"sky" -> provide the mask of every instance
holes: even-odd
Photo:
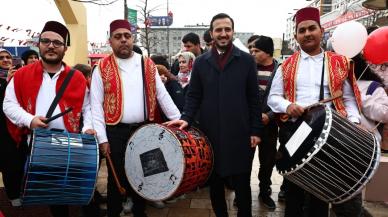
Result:
[[[174,21],[172,27],[183,27],[184,25],[209,24],[212,17],[216,14],[222,12],[229,14],[234,19],[236,32],[252,32],[257,34],[280,38],[286,29],[286,19],[298,9],[307,5],[310,2],[303,0],[206,0],[147,0],[151,8],[157,8],[151,14],[155,16],[165,16],[167,13],[167,1],[169,2],[169,10],[173,13]],[[2,4],[2,9],[0,15],[0,33],[0,37],[7,37],[15,39],[14,44],[18,40],[22,40],[28,38],[25,31],[20,31],[16,33],[5,29],[5,25],[25,30],[31,29],[32,31],[39,32],[43,27],[44,23],[50,20],[55,20],[64,23],[63,19],[55,4],[54,0],[1,0]],[[91,42],[105,42],[109,28],[109,23],[114,20],[123,18],[123,10],[124,0],[119,0],[115,3],[107,6],[100,6],[92,4],[84,4],[87,10],[88,28],[88,40]],[[127,0],[128,7],[139,10],[142,5],[144,0]],[[112,0],[101,0],[107,2]]]

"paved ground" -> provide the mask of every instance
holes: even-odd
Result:
[[[148,206],[146,212],[151,217],[215,217],[211,207],[209,196],[207,189],[201,189],[201,190],[187,194],[185,199],[182,199],[173,204],[168,204],[166,208],[158,209]],[[277,208],[273,211],[268,210],[258,199],[258,182],[257,175],[259,166],[257,157],[255,157],[253,170],[251,178],[253,215],[256,217],[279,217],[284,215],[284,204],[277,201],[277,195],[283,178],[274,170],[272,178],[273,185],[272,188],[273,192],[272,197],[276,202]],[[10,207],[5,195],[4,190],[0,188],[0,209],[7,217],[51,217],[46,206],[35,207],[26,207],[17,209]],[[374,217],[388,217],[388,205],[381,203],[367,203],[366,201],[365,206],[369,213]],[[98,183],[99,192],[106,193],[106,178],[107,174],[105,165],[101,167]],[[232,205],[234,197],[234,193],[227,190],[228,209],[231,217],[236,217],[236,208]],[[80,217],[80,207],[71,207],[71,217]],[[124,217],[132,217],[132,214],[123,214]],[[0,182],[0,187],[3,187],[1,182]],[[107,206],[102,205],[102,209]]]

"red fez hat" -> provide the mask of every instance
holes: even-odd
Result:
[[[119,28],[123,28],[127,29],[131,31],[131,27],[130,23],[126,20],[120,19],[116,20],[115,20],[111,22],[110,27],[110,33],[112,33],[113,32]]]
[[[45,25],[41,32],[41,35],[43,32],[50,31],[54,32],[58,34],[63,38],[66,45],[69,46],[70,46],[70,34],[67,28],[62,24],[58,22],[54,21],[48,21]]]
[[[297,11],[294,18],[295,19],[296,27],[297,27],[300,22],[308,20],[312,20],[317,22],[320,26],[320,13],[318,9],[313,7],[305,7],[307,8],[303,8]]]

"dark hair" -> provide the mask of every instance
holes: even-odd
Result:
[[[210,31],[213,31],[213,22],[218,19],[222,19],[227,18],[231,20],[232,24],[232,29],[234,29],[234,20],[228,15],[224,13],[220,13],[216,15],[212,18],[212,19],[210,23]]]
[[[184,43],[190,42],[195,45],[201,44],[200,43],[200,39],[198,35],[192,32],[189,33],[183,36],[182,41]]]
[[[204,33],[203,36],[203,40],[207,43],[211,43],[213,39],[211,38],[210,31],[208,28]]]
[[[261,36],[255,40],[255,42],[254,47],[263,51],[268,54],[272,57],[274,52],[274,45],[273,41],[271,37],[263,36],[263,35]]]
[[[170,66],[167,60],[167,57],[163,55],[155,55],[151,56],[152,61],[157,65],[162,65],[168,69],[169,70],[170,70]]]
[[[28,64],[27,63],[28,58],[32,55],[36,55],[39,59],[39,55],[38,52],[37,52],[34,50],[30,49],[22,53],[21,58],[23,60],[24,64]]]
[[[247,45],[248,44],[254,41],[260,37],[259,35],[253,35],[249,37],[247,41]]]
[[[382,80],[378,75],[371,71],[372,70],[368,67],[364,73],[363,75],[362,73],[368,65],[365,61],[361,55],[362,54],[357,54],[356,56],[352,58],[353,61],[355,66],[354,68],[354,72],[356,80],[358,80],[362,74],[361,80],[371,81],[375,81],[381,83],[382,83]]]
[[[142,55],[143,55],[143,53],[140,47],[136,45],[133,45],[133,50],[134,52],[139,54]]]
[[[85,78],[91,77],[92,69],[89,65],[83,64],[77,64],[73,66],[74,69],[79,70],[83,74]]]
[[[371,26],[367,28],[367,31],[368,35],[371,34],[371,33],[379,28],[378,26]]]

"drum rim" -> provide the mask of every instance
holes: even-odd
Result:
[[[139,195],[145,199],[151,201],[162,201],[167,199],[173,196],[178,189],[182,182],[184,178],[184,172],[186,168],[185,159],[184,157],[183,158],[183,162],[182,160],[183,168],[181,176],[182,178],[179,180],[178,187],[167,196],[163,198],[156,200],[148,197],[142,193],[137,191],[135,186],[134,185],[130,180],[126,169],[125,168],[125,160],[127,159],[124,159],[124,168],[125,172],[128,182],[133,190]],[[136,132],[145,127],[152,126],[156,126],[161,127],[168,131],[177,140],[179,141],[178,137],[167,127],[161,124],[153,123],[149,123],[151,124],[146,124],[142,126],[135,130],[128,140],[125,150],[127,151],[128,146],[129,142]],[[183,150],[181,148],[180,150],[180,151],[183,157],[184,156],[184,154]]]
[[[23,189],[21,191],[20,195],[22,203],[23,204],[25,192],[29,175],[30,174],[29,172],[31,168],[31,161],[33,157],[32,153],[33,153],[35,148],[34,143],[35,145],[36,136],[35,132],[44,132],[51,131],[50,129],[46,129],[38,128],[31,131],[30,144],[29,146],[31,149],[25,163],[25,173],[23,176],[22,185]],[[86,134],[80,133],[81,134],[75,133],[71,133],[65,130],[64,131],[60,133],[69,135],[81,135],[81,139],[83,135],[85,135],[93,137],[94,144],[96,145],[96,167],[93,188],[93,190],[91,194],[89,199],[85,205],[90,203],[93,198],[94,192],[97,186],[99,167],[99,152],[98,143],[95,135]],[[40,204],[42,203],[29,203],[28,205]],[[52,204],[56,204],[58,203],[54,203]],[[68,203],[69,205],[72,203]]]
[[[326,143],[330,131],[332,126],[332,111],[327,104],[318,104],[324,106],[325,111],[326,113],[325,118],[325,122],[322,131],[317,140],[311,148],[307,153],[307,155],[299,161],[300,162],[287,170],[278,170],[279,174],[283,176],[291,175],[293,173],[298,171],[316,155]],[[327,123],[327,127],[325,129],[325,127]]]

